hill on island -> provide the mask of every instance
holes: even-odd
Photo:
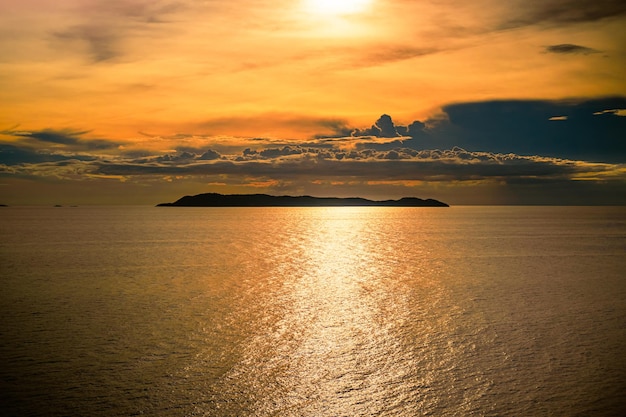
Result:
[[[390,200],[376,201],[358,197],[348,198],[302,196],[275,196],[264,194],[235,194],[227,195],[215,193],[206,193],[193,196],[185,196],[172,203],[160,203],[156,207],[170,207],[174,206],[181,207],[325,207],[348,206],[427,207],[448,207],[448,204],[432,199],[422,199],[414,197],[405,197],[398,200]]]

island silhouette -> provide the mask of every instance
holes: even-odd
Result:
[[[414,197],[404,197],[398,200],[386,200],[378,201],[355,197],[348,198],[330,197],[295,196],[275,196],[264,194],[231,194],[205,193],[192,196],[185,196],[172,203],[159,203],[156,207],[276,207],[323,207],[356,206],[403,207],[449,207],[449,205],[440,201],[432,199],[422,199]]]

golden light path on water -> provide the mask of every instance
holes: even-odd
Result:
[[[455,358],[452,342],[444,337],[449,331],[454,306],[442,306],[445,288],[437,279],[437,259],[428,259],[430,250],[416,241],[414,234],[425,228],[417,217],[413,228],[400,235],[396,225],[392,225],[394,212],[381,209],[375,213],[372,208],[301,209],[300,217],[292,219],[273,231],[270,239],[260,239],[251,236],[248,242],[271,242],[271,247],[247,247],[246,253],[263,255],[269,268],[264,270],[251,254],[249,273],[255,279],[243,304],[254,303],[256,307],[248,306],[250,319],[263,316],[256,326],[258,333],[247,340],[239,361],[222,378],[215,403],[216,415],[235,415],[240,412],[253,415],[336,416],[394,414],[407,415],[407,409],[422,413],[436,408],[438,400],[433,397],[437,375]],[[217,412],[223,406],[223,414]]]

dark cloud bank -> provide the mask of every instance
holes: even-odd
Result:
[[[403,145],[415,149],[449,149],[455,146],[472,151],[484,151],[525,155],[540,155],[581,160],[620,163],[626,161],[626,117],[618,115],[618,110],[626,108],[626,97],[613,97],[592,100],[578,101],[506,100],[452,104],[443,107],[444,117],[424,122],[415,121],[407,126],[395,126],[389,116],[385,115],[369,129],[355,130],[352,135],[369,135],[379,137],[410,137]]]

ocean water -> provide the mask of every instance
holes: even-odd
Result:
[[[623,416],[626,409],[626,208],[620,207],[283,208],[11,207],[0,209],[0,415],[15,416],[503,416]]]

